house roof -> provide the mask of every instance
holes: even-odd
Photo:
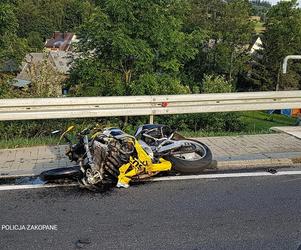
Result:
[[[13,80],[12,85],[18,87],[24,87],[29,84],[31,83],[31,77],[29,71],[29,67],[32,63],[32,65],[37,65],[41,63],[46,60],[50,63],[50,67],[51,66],[60,73],[65,75],[69,74],[70,69],[72,65],[72,63],[78,56],[79,55],[73,52],[59,51],[51,51],[47,53],[30,53],[26,55],[23,61],[21,66],[21,70],[17,75],[15,79]]]
[[[253,40],[250,48],[250,53],[252,54],[259,50],[261,50],[263,45],[262,41],[260,37],[259,35],[254,42]]]
[[[16,78],[15,77],[12,81],[12,85],[15,87],[21,88],[25,87],[31,83],[31,81],[27,80],[20,79]]]
[[[0,64],[0,72],[16,72],[20,71],[20,67],[16,61],[11,59],[9,60],[8,60]]]
[[[31,63],[35,65],[47,59],[45,54],[43,53],[30,53],[26,55],[24,60],[23,61],[21,66],[21,70],[19,74],[17,75],[16,79],[28,80],[29,82],[31,79],[31,78],[28,71],[29,63]]]
[[[70,69],[72,65],[72,63],[77,56],[76,54],[72,52],[60,51],[51,51],[49,55],[51,57],[49,57],[52,63],[57,70],[61,73],[67,75],[65,74],[69,74]]]
[[[49,49],[53,49],[63,51],[68,51],[70,48],[71,43],[73,38],[75,37],[74,33],[68,32],[63,32],[65,33],[59,32],[54,32],[53,37],[47,40],[45,44],[45,47]]]

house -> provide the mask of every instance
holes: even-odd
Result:
[[[19,88],[23,88],[31,84],[32,78],[32,73],[34,69],[38,71],[43,62],[47,62],[47,67],[51,67],[54,71],[66,77],[68,76],[73,61],[76,56],[76,54],[72,52],[60,51],[51,51],[47,53],[30,53],[26,55],[21,66],[21,70],[13,80],[12,85]]]
[[[37,68],[41,66],[43,62],[47,62],[47,67],[62,75],[67,77],[69,73],[72,63],[76,55],[73,51],[73,44],[79,42],[75,34],[70,32],[54,32],[52,38],[46,40],[45,45],[45,53],[30,53],[26,55],[22,63],[21,67],[18,65],[16,65],[12,62],[8,62],[1,68],[0,72],[7,71],[17,76],[13,80],[12,85],[18,88],[23,88],[31,84],[33,71],[37,66]]]
[[[14,73],[19,71],[20,70],[20,66],[17,64],[15,60],[9,59],[11,60],[8,60],[0,64],[0,73],[14,74]]]
[[[223,40],[219,39],[218,40],[216,39],[210,38],[204,45],[203,50],[202,48],[203,52],[207,52],[215,48],[217,44],[218,44]]]
[[[251,55],[256,55],[258,51],[263,49],[263,44],[262,40],[258,35],[257,39],[255,36],[255,38],[251,43],[250,47],[249,52]]]
[[[259,16],[250,16],[250,21],[260,22],[261,21],[261,17]]]
[[[19,88],[23,88],[30,84],[31,83],[31,79],[29,71],[29,65],[32,64],[36,64],[43,61],[45,59],[43,53],[31,53],[26,55],[21,65],[21,68],[19,72],[15,78],[14,77],[12,85]]]
[[[73,47],[71,46],[78,41],[75,34],[70,32],[54,32],[52,38],[46,40],[45,45],[45,50],[48,51],[72,51]]]
[[[49,59],[51,63],[58,72],[65,75],[69,75],[72,64],[74,60],[78,57],[76,53],[72,52],[58,51],[51,51],[49,54]]]
[[[248,52],[252,55],[255,55],[259,50],[263,49],[263,44],[261,39],[260,36],[256,36],[258,37],[253,37],[252,41],[249,43],[248,43],[241,45],[237,45],[235,49],[237,51],[244,51]],[[222,41],[221,39],[215,40],[217,39],[209,39],[207,43],[205,43],[205,45],[203,49],[204,52],[208,52],[207,51],[215,48],[217,44],[221,43]]]

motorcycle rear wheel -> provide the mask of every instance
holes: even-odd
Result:
[[[185,174],[197,174],[202,172],[206,169],[210,168],[210,166],[212,162],[212,153],[210,149],[204,144],[200,142],[195,140],[190,140],[196,142],[200,145],[203,150],[202,155],[197,156],[197,153],[193,153],[196,155],[193,159],[192,153],[186,154],[172,155],[164,157],[168,161],[172,162],[173,167],[171,168],[177,172],[179,172]]]

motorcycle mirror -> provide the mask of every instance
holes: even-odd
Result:
[[[75,128],[75,126],[69,126],[65,132],[60,136],[59,143],[63,138],[67,138],[64,136],[69,132]]]
[[[66,129],[66,133],[69,132],[75,128],[75,126],[69,126],[67,130]]]
[[[62,131],[58,130],[55,130],[51,132],[51,135],[56,135],[60,133]]]

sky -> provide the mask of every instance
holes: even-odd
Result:
[[[280,1],[278,0],[267,0],[272,4],[275,4]],[[301,6],[301,0],[297,1],[299,2],[299,6]]]

